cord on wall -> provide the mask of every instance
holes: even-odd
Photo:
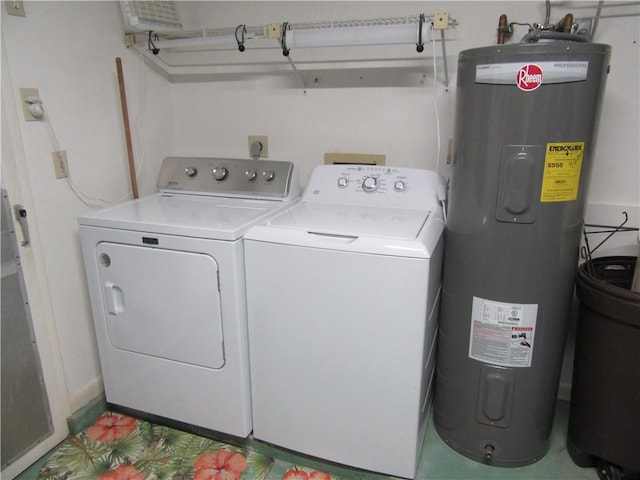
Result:
[[[99,209],[128,197],[131,195],[129,193],[123,198],[113,201],[106,200],[98,197],[93,197],[84,192],[80,187],[75,184],[71,177],[70,172],[66,172],[69,173],[65,179],[69,187],[79,201],[89,207]],[[40,105],[42,109],[42,115],[41,119],[45,126],[52,148],[53,152],[59,152],[63,150],[60,145],[52,124],[44,108],[42,101],[40,99]]]
[[[92,197],[84,192],[74,183],[69,174],[65,179],[68,185],[76,197],[85,205],[92,208],[102,208],[110,203],[104,199]],[[44,115],[43,120],[49,136],[54,153],[55,152],[61,151],[60,145],[52,125],[47,115]]]
[[[437,98],[437,52],[435,44],[435,37],[433,34],[434,27],[432,23],[432,36],[431,40],[433,52],[433,85],[432,89],[433,95],[434,115],[435,119],[437,144],[436,157],[436,166],[435,170],[439,175],[439,169],[441,150],[441,138],[439,112]],[[439,200],[443,210],[443,219],[446,226],[447,223],[446,200],[446,190],[443,188],[439,188],[438,193],[438,200]],[[442,38],[443,44],[444,42],[444,38]]]
[[[436,173],[439,173],[439,167],[441,150],[440,131],[440,126],[439,113],[437,99],[437,53],[435,43],[435,39],[432,35],[433,62],[433,97],[434,113],[436,128],[437,145],[436,158]],[[432,28],[433,31],[433,25]]]

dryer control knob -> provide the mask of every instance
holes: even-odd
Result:
[[[227,167],[219,166],[217,167],[216,167],[212,170],[212,174],[215,180],[220,181],[224,180],[227,177],[228,173]]]
[[[340,188],[344,188],[348,187],[348,179],[344,177],[340,177],[337,182],[338,187]]]
[[[275,177],[275,173],[273,171],[269,170],[266,170],[262,172],[262,176],[264,180],[268,182],[272,181]]]
[[[405,191],[406,187],[406,183],[403,181],[399,180],[395,182],[394,187],[395,191],[401,192]]]
[[[367,177],[363,180],[362,185],[362,189],[366,192],[374,192],[377,190],[378,186],[378,182],[376,178],[374,177]]]
[[[186,168],[185,169],[185,174],[189,177],[194,177],[196,176],[198,172],[197,168],[193,167],[188,167]]]
[[[250,181],[254,181],[256,179],[256,175],[257,177],[256,171],[249,169],[245,171],[245,175],[246,179]]]

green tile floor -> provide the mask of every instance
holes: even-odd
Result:
[[[559,480],[596,480],[598,477],[595,468],[580,468],[573,463],[566,450],[565,445],[569,408],[568,402],[559,401],[557,405],[554,426],[551,436],[550,448],[546,456],[536,463],[525,467],[512,468],[492,467],[471,460],[455,452],[444,443],[434,429],[432,421],[428,426],[420,464],[416,480],[430,480],[506,479],[513,480],[521,479],[534,480],[550,479]],[[345,480],[385,480],[392,477],[340,466],[324,462],[267,445],[250,438],[245,445],[274,457],[274,464],[267,476],[267,480],[280,480],[287,469],[293,464],[319,469]],[[36,480],[39,470],[46,460],[46,456],[16,478],[19,480]],[[89,405],[85,414],[97,417],[102,411],[98,404]],[[93,417],[86,424],[92,424]]]

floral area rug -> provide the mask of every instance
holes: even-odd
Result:
[[[274,462],[271,457],[246,449],[238,448],[231,445],[108,411],[98,418],[94,424],[81,433],[67,438],[47,461],[40,471],[38,480],[255,480],[263,480]]]
[[[283,474],[282,480],[339,480],[338,477],[332,476],[327,473],[309,468],[295,465],[297,466],[292,466]]]

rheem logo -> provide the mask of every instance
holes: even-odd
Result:
[[[543,72],[540,66],[533,64],[527,64],[520,68],[521,69],[517,72],[516,83],[519,88],[524,91],[531,91],[535,90],[542,85],[543,79]]]

